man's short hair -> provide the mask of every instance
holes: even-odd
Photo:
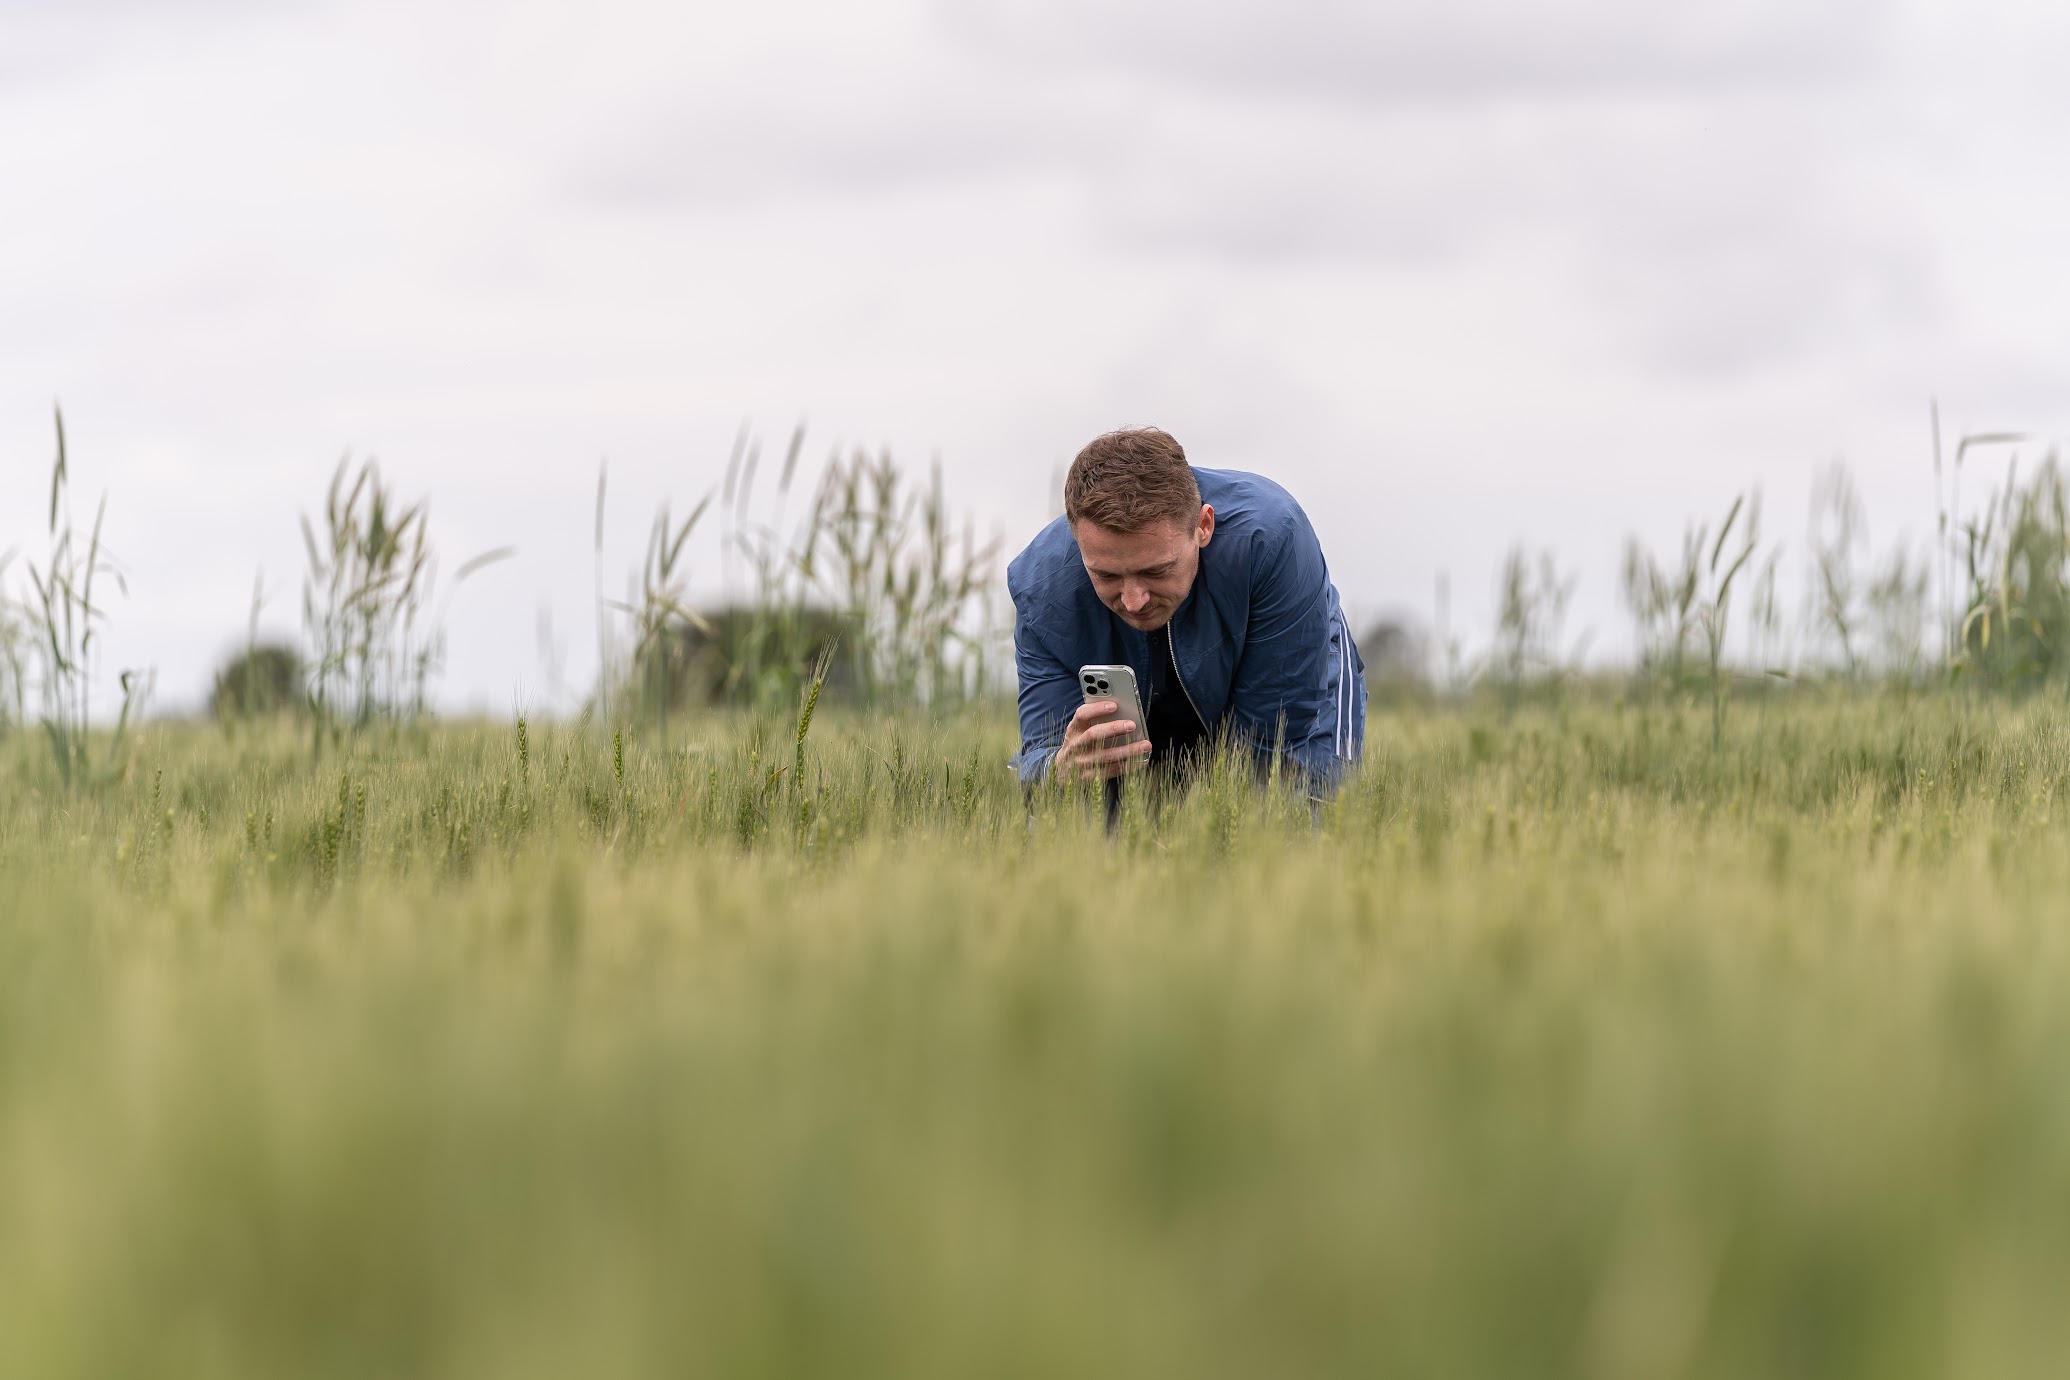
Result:
[[[1072,525],[1085,520],[1112,532],[1134,533],[1166,521],[1189,527],[1198,519],[1201,503],[1197,481],[1179,442],[1159,428],[1117,430],[1099,436],[1082,449],[1072,463],[1064,484],[1065,514]]]

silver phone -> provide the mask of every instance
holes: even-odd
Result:
[[[1084,702],[1113,700],[1118,706],[1117,712],[1095,721],[1100,724],[1125,719],[1135,726],[1130,734],[1106,741],[1102,746],[1110,748],[1147,741],[1147,724],[1132,667],[1125,665],[1087,665],[1080,668],[1079,675]]]

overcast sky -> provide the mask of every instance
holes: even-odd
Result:
[[[548,608],[570,687],[594,672],[590,512],[600,458],[610,460],[609,579],[620,586],[658,501],[685,506],[716,484],[744,420],[777,443],[803,417],[813,458],[839,440],[942,463],[951,499],[1017,546],[1051,515],[1060,467],[1096,431],[1153,422],[1178,434],[1196,463],[1266,471],[1305,502],[1355,616],[1401,607],[1428,619],[1437,574],[1450,573],[1456,623],[1485,638],[1498,560],[1513,541],[1552,547],[1583,578],[1569,632],[1627,645],[1615,574],[1627,534],[1672,547],[1685,523],[1759,484],[1771,533],[1799,550],[1813,468],[1844,456],[1867,494],[1877,549],[1933,524],[1928,398],[1960,429],[2070,433],[2070,12],[2058,5],[1860,0],[1383,0],[1379,3],[1061,0],[742,6],[270,0],[0,0],[0,547],[38,548],[54,398],[65,405],[82,505],[104,489],[130,596],[110,606],[108,665],[156,666],[162,706],[198,702],[212,664],[242,640],[254,574],[265,573],[268,628],[296,631],[302,559],[296,526],[343,453],[375,455],[404,492],[428,494],[445,566],[507,542],[522,552],[454,594],[445,702],[499,711],[552,697],[536,629]],[[721,570],[711,541],[696,556],[707,587]]]

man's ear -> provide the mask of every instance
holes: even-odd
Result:
[[[1212,538],[1215,526],[1215,514],[1211,505],[1203,503],[1196,531],[1197,546],[1204,548]]]

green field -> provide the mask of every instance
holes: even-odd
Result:
[[[12,1376],[1726,1376],[2017,1376],[2061,1373],[2070,1244],[2070,713],[2046,703],[1798,692],[1735,704],[1716,743],[1710,710],[1577,697],[1565,705],[1374,711],[1365,769],[1325,808],[1223,771],[1176,800],[1133,799],[1111,839],[1085,798],[1022,799],[1007,716],[880,720],[822,710],[801,750],[791,723],[715,714],[677,724],[669,750],[573,725],[449,725],[382,733],[312,761],[306,733],[149,724],[118,780],[63,788],[38,739],[0,740],[0,1374]]]

